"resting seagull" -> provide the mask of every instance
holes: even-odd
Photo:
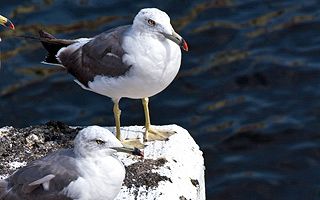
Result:
[[[115,198],[120,191],[125,175],[125,169],[123,165],[114,155],[117,151],[128,152],[132,150],[123,147],[121,143],[111,132],[104,128],[96,126],[91,126],[80,131],[74,141],[74,149],[64,149],[53,153],[39,160],[34,161],[17,171],[5,180],[0,180],[0,200],[69,200],[73,199],[80,200],[111,200]],[[141,154],[138,149],[133,149],[132,154],[137,155]]]
[[[188,46],[184,39],[175,32],[170,22],[169,16],[164,12],[156,8],[144,8],[135,17],[132,25],[122,26],[104,32],[92,38],[84,38],[73,40],[58,39],[46,32],[40,30],[40,39],[44,47],[49,53],[45,61],[47,64],[60,65],[64,67],[77,79],[76,82],[85,89],[106,96],[111,97],[114,103],[113,109],[116,126],[116,136],[120,141],[120,115],[119,102],[121,98],[142,99],[145,117],[145,129],[144,140],[165,140],[170,134],[157,130],[151,126],[148,107],[149,97],[153,96],[165,89],[173,80],[177,74],[181,63],[181,53],[180,46],[183,50],[188,51]]]
[[[9,28],[13,30],[15,29],[14,25],[10,20],[5,17],[1,15],[0,16],[0,23],[1,25]],[[1,42],[1,37],[0,40]]]

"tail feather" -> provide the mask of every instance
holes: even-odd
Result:
[[[18,36],[18,37],[40,41],[45,49],[46,49],[48,53],[43,63],[48,64],[57,65],[61,65],[56,56],[59,50],[70,45],[78,41],[76,40],[58,39],[56,38],[52,35],[42,30],[40,30],[39,33],[39,37],[25,35],[21,36]]]
[[[69,45],[74,43],[74,41],[72,40],[68,40],[58,39],[56,38],[52,35],[42,30],[40,30],[39,33],[39,39],[41,42],[44,48],[47,50],[48,54],[44,61],[44,62],[54,64],[62,64],[57,60],[56,56],[58,52],[61,48],[69,46]]]

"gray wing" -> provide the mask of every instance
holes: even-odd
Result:
[[[72,150],[61,150],[42,159],[32,162],[26,166],[20,169],[7,179],[9,192],[5,197],[4,200],[24,199],[25,200],[45,200],[67,200],[72,199],[58,193],[64,188],[69,185],[69,183],[75,180],[79,177],[79,171],[75,163],[75,156]],[[49,186],[47,190],[44,189],[43,185],[38,183],[38,182],[47,177],[49,177]],[[52,179],[52,174],[54,176]]]
[[[76,50],[68,47],[59,54],[59,59],[63,66],[65,66],[71,74],[77,78],[83,85],[88,86],[88,82],[93,80],[96,75],[102,75],[111,77],[115,77],[120,76],[124,74],[132,67],[122,62],[122,56],[126,53],[122,47],[122,41],[123,35],[130,27],[130,25],[127,26],[122,26],[102,33],[97,36]]]

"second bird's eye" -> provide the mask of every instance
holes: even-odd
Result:
[[[148,24],[152,26],[155,26],[156,24],[156,22],[154,20],[150,19],[148,19]]]
[[[104,144],[105,142],[105,141],[97,139],[98,140],[95,140],[96,143],[100,145]]]

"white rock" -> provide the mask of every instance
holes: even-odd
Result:
[[[7,174],[3,174],[5,175],[0,175],[0,180],[6,179],[8,176]]]
[[[22,162],[14,161],[10,163],[9,164],[11,170],[15,170],[21,167],[26,165],[28,163],[26,162]]]
[[[164,141],[148,142],[144,150],[145,159],[162,159],[166,161],[164,165],[152,170],[154,172],[160,176],[163,176],[166,180],[158,182],[158,187],[148,186],[129,186],[125,184],[116,199],[117,200],[132,200],[141,199],[173,200],[177,199],[178,200],[188,199],[195,200],[205,200],[204,161],[202,154],[198,146],[188,132],[188,131],[176,125],[169,125],[167,126],[157,126],[158,129],[169,130],[177,132],[177,133],[171,136],[168,141]],[[134,138],[138,136],[142,138],[144,128],[141,125],[122,128],[122,135],[128,138]],[[122,153],[119,157],[124,164],[129,167],[134,163],[144,161],[132,160],[132,156],[128,157]],[[153,175],[150,179],[154,178]],[[136,174],[135,176],[140,176]]]
[[[10,126],[11,127],[7,126],[5,127],[0,128],[0,138],[6,136],[7,136],[8,132],[14,128]]]

